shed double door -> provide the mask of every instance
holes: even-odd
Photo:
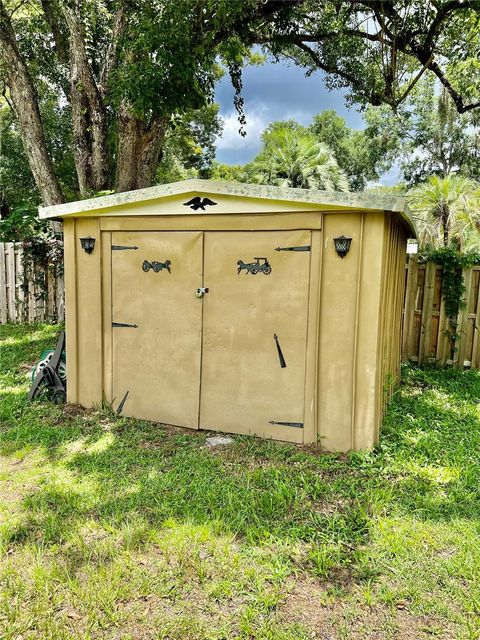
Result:
[[[310,231],[221,232],[112,232],[111,286],[112,290],[112,397],[115,408],[121,401],[123,414],[169,424],[303,442],[308,301],[310,270]],[[199,297],[196,290],[203,287],[209,290]]]

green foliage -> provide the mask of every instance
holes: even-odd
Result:
[[[9,105],[0,98],[1,138],[0,171],[0,180],[3,191],[3,200],[8,208],[12,209],[36,206],[41,200],[31,172],[15,117]],[[70,130],[70,110],[67,103],[60,100],[56,88],[50,86],[46,83],[39,81],[37,91],[48,149],[64,192],[68,199],[75,199],[78,195],[78,188],[73,157],[72,138]]]
[[[438,92],[438,87],[432,79],[428,77],[419,82],[405,103],[395,111],[387,106],[377,108],[369,107],[365,114],[367,125],[365,134],[369,140],[385,144],[385,165],[398,163],[403,178],[409,186],[417,185],[433,174],[444,178],[458,171],[464,176],[478,179],[480,175],[480,144],[479,117],[477,113],[459,114],[454,103],[445,90]]]
[[[478,527],[480,516],[478,451],[480,447],[480,372],[404,366],[402,385],[397,389],[385,419],[380,444],[374,452],[341,455],[322,453],[316,449],[234,436],[231,447],[206,448],[206,434],[116,416],[107,410],[26,402],[28,383],[25,372],[45,348],[55,345],[57,327],[41,325],[0,326],[0,514],[0,549],[3,554],[0,570],[0,635],[10,639],[26,633],[31,640],[84,638],[87,626],[89,637],[155,637],[172,640],[305,640],[320,632],[346,640],[377,637],[394,638],[400,625],[407,625],[412,637],[474,638],[480,629],[477,604],[480,600]]]
[[[461,253],[453,247],[443,247],[424,254],[422,258],[436,263],[442,266],[442,296],[445,301],[445,309],[447,316],[453,319],[457,316],[459,308],[462,303],[462,297],[465,291],[462,269],[468,269],[475,265],[480,264],[480,252]]]
[[[51,222],[38,219],[38,209],[19,205],[9,212],[8,218],[0,218],[0,242],[14,242],[21,243],[23,251],[21,268],[22,272],[21,285],[26,292],[28,281],[36,286],[37,295],[44,298],[47,296],[48,283],[47,278],[48,272],[59,274],[63,272],[63,239],[61,231],[54,228]]]
[[[332,151],[326,144],[317,141],[314,135],[293,121],[285,123],[281,122],[273,122],[262,135],[263,147],[257,157],[245,168],[245,172],[251,182],[297,188],[348,191],[348,180],[344,172],[339,167]]]
[[[437,248],[441,246],[452,246],[460,250],[480,250],[480,183],[462,176],[452,175],[443,178],[436,176],[432,176],[424,183],[419,185],[410,191],[408,195],[408,200],[419,234],[420,243],[426,248]]]
[[[130,13],[126,32],[123,37],[120,62],[111,77],[110,92],[114,104],[119,105],[122,100],[127,100],[136,114],[143,119],[148,113],[165,114],[180,113],[201,108],[212,102],[215,83],[219,76],[218,55],[231,68],[238,86],[241,81],[238,75],[240,67],[248,56],[249,49],[237,35],[239,20],[254,20],[256,0],[248,0],[233,3],[229,0],[207,0],[200,5],[196,0],[183,0],[179,2],[158,2],[143,0],[141,10]]]
[[[8,217],[0,219],[0,242],[21,242],[25,253],[24,260],[34,261],[53,266],[61,263],[63,259],[63,244],[61,232],[53,227],[51,222],[38,219],[38,212],[36,208],[18,206],[12,210]]]
[[[350,129],[346,124],[344,119],[333,110],[325,110],[315,116],[309,128],[319,142],[323,142],[331,148],[339,166],[348,176],[351,191],[361,191],[365,189],[368,181],[378,180],[382,172],[389,168],[391,162],[388,158],[391,150],[391,136],[384,131],[378,132],[374,125],[374,119],[379,118],[386,108],[376,108],[371,107],[365,111],[366,128],[362,130]]]
[[[20,136],[10,107],[0,99],[1,150],[0,157],[0,183],[2,187],[1,201],[4,206],[21,205],[25,207],[32,206],[40,199],[28,163]]]
[[[24,205],[19,205],[10,212],[8,216],[0,219],[0,242],[18,242],[41,234],[47,231],[48,225],[46,221],[41,221],[38,217],[38,213],[36,207]]]
[[[245,165],[230,165],[216,162],[213,164],[211,178],[215,180],[220,180],[241,182],[245,182]]]
[[[393,1],[386,4],[371,2],[318,2],[314,0],[305,0],[295,13],[296,22],[274,30],[276,37],[269,46],[274,54],[279,55],[286,50],[291,57],[311,72],[319,68],[327,73],[326,83],[329,88],[347,88],[350,103],[379,105],[388,104],[395,110],[401,105],[421,77],[437,78],[451,93],[460,110],[468,108],[478,108],[480,80],[478,61],[480,45],[479,13],[475,3],[451,2],[426,3],[421,0]]]
[[[211,177],[215,155],[215,138],[221,131],[221,121],[218,115],[218,104],[212,104],[203,108],[173,117],[172,122],[166,137],[159,166],[156,175],[156,183],[161,184],[195,177],[206,178]]]
[[[261,46],[263,55],[296,60],[309,73],[322,68],[329,88],[348,88],[350,103],[399,106],[418,83],[418,73],[434,74],[450,92],[460,110],[474,107],[480,84],[478,11],[463,2],[427,3],[422,1],[381,3],[256,0],[141,0],[131,3],[82,0],[76,3],[56,2],[22,3],[20,7],[7,0],[6,9],[11,13],[16,42],[26,63],[38,96],[48,149],[67,200],[79,197],[72,156],[71,70],[78,67],[69,58],[74,49],[87,64],[82,73],[94,82],[84,103],[86,120],[107,117],[110,175],[83,187],[84,192],[112,186],[115,169],[117,134],[126,111],[133,112],[143,124],[148,138],[150,124],[163,116],[172,122],[211,105],[221,67],[229,72],[235,91],[234,103],[239,113],[239,129],[243,133],[242,67],[259,56],[251,48]],[[348,169],[351,188],[359,189],[378,175],[395,135],[394,116],[382,128],[372,124],[370,133],[348,132],[340,121],[325,117],[317,123],[318,135],[334,150],[340,168]],[[7,124],[4,153],[5,197],[10,206],[31,202],[38,196],[27,184],[32,182],[14,125]],[[158,172],[159,180],[195,170],[202,176],[211,172],[210,141],[203,164],[197,158],[184,165],[174,152],[165,148],[165,167]],[[474,175],[478,158],[463,142],[463,152],[456,154]],[[73,38],[73,22],[66,14],[74,6],[80,24]],[[86,56],[77,48],[79,41],[84,45]]]

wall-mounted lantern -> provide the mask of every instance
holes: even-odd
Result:
[[[87,254],[91,254],[93,252],[95,244],[95,239],[89,236],[87,237],[80,238],[81,245],[84,250]]]
[[[348,252],[351,246],[352,238],[343,235],[334,239],[335,249],[338,255],[343,259]]]

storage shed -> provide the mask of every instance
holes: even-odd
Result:
[[[399,375],[406,239],[415,233],[403,198],[371,194],[338,193],[202,180],[191,180],[40,209],[40,217],[64,221],[68,401],[89,407],[105,399],[124,415],[192,428],[253,435],[298,443],[319,443],[324,449],[341,451],[366,449],[377,443],[383,410],[390,390]]]

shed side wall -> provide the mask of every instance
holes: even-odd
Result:
[[[377,365],[380,348],[382,273],[385,217],[383,213],[371,213],[365,212],[363,216],[362,251],[358,277],[358,299],[355,323],[356,341],[354,368],[352,431],[352,448],[356,450],[369,449],[374,445],[376,433],[381,416],[377,409],[377,398],[380,393]]]
[[[385,217],[384,232],[385,251],[384,251],[381,308],[381,325],[380,338],[381,346],[378,363],[378,388],[377,409],[379,416],[376,427],[375,442],[379,440],[380,425],[387,403],[400,377],[402,326],[402,316],[404,292],[406,242],[408,234],[404,226],[394,215]]]
[[[67,359],[66,363],[67,375],[67,400],[71,403],[78,403],[77,360],[77,342],[76,319],[76,256],[75,219],[64,220],[63,228],[64,238],[64,271],[65,293],[65,313],[66,335],[66,347]]]
[[[320,303],[318,379],[318,437],[322,447],[328,450],[347,451],[353,447],[352,430],[352,417],[353,413],[352,392],[354,381],[354,364],[356,339],[355,330],[355,319],[357,306],[358,278],[361,252],[362,214],[340,213],[324,214]],[[333,239],[341,234],[352,237],[351,249],[343,259],[336,254]]]
[[[102,402],[102,308],[101,285],[101,236],[98,219],[76,219],[66,227],[66,314],[68,400],[89,408]],[[88,254],[81,248],[80,237],[92,236],[96,241],[93,253]]]

